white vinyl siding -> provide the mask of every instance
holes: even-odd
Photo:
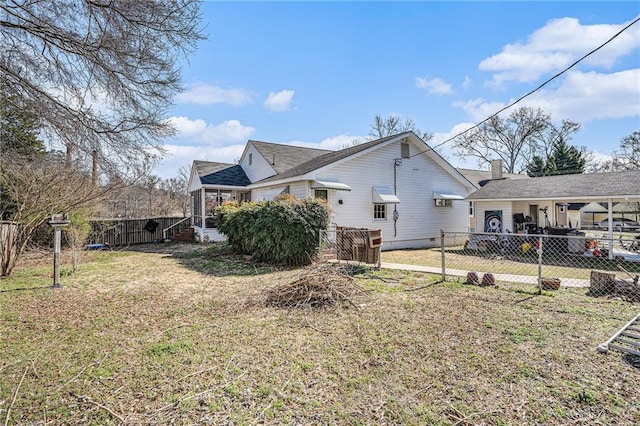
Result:
[[[299,199],[303,199],[313,195],[309,193],[309,186],[307,181],[299,181],[297,182],[293,182],[289,184],[290,190],[290,194]]]
[[[495,201],[491,202],[483,201],[475,201],[475,220],[476,224],[475,229],[476,232],[485,232],[485,212],[490,211],[502,211],[502,231],[506,233],[506,230],[513,231],[513,210],[511,201]]]
[[[275,175],[276,174],[270,163],[263,157],[260,154],[251,143],[248,144],[247,151],[240,164],[245,173],[251,182],[256,182]]]
[[[403,160],[402,165],[397,167],[397,194],[401,204],[387,206],[387,222],[381,222],[373,219],[373,205],[371,187],[378,186],[393,188],[394,162],[400,150],[399,141],[322,171],[316,176],[317,180],[338,181],[351,186],[351,191],[337,191],[329,196],[329,204],[333,212],[331,221],[340,226],[378,228],[382,229],[384,242],[383,249],[410,247],[420,247],[439,244],[440,229],[451,231],[466,232],[469,228],[469,204],[463,200],[453,200],[451,208],[435,208],[432,192],[439,192],[467,196],[467,190],[461,183],[425,155],[419,155]],[[394,238],[394,229],[393,212],[395,208],[398,212],[397,233]],[[337,201],[343,200],[342,205]]]

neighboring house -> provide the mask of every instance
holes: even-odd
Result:
[[[576,216],[571,216],[571,209],[581,206],[596,206],[603,202],[608,217],[614,215],[614,206],[619,204],[640,201],[640,170],[607,173],[562,175],[530,178],[526,180],[514,180],[510,179],[492,180],[470,195],[466,199],[473,202],[475,207],[474,226],[476,231],[495,231],[498,223],[502,231],[516,232],[537,227],[578,227]]]
[[[489,182],[493,180],[509,179],[512,180],[527,179],[531,178],[526,174],[504,173],[502,172],[502,160],[493,160],[491,163],[491,170],[480,170],[461,168],[457,169],[461,173],[479,189]],[[475,212],[476,210],[474,201],[469,201],[469,227],[472,232],[476,231],[475,218]]]
[[[214,207],[227,200],[248,201],[270,200],[281,194],[290,194],[298,198],[312,197],[325,199],[332,211],[331,222],[336,226],[382,229],[385,250],[403,248],[432,246],[439,244],[440,228],[455,231],[468,231],[469,204],[463,200],[476,187],[411,131],[401,134],[364,143],[337,151],[330,151],[254,141],[248,141],[238,165],[194,161],[189,186],[192,197],[192,223],[197,239],[217,240],[222,237],[216,232],[212,217]]]

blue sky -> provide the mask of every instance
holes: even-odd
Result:
[[[208,39],[200,43],[197,51],[182,66],[184,89],[169,114],[180,135],[166,143],[167,156],[154,172],[164,178],[175,176],[179,168],[196,159],[225,162],[238,160],[248,139],[337,150],[367,137],[375,115],[396,115],[413,120],[419,129],[435,134],[429,144],[435,145],[478,122],[533,89],[599,45],[640,15],[639,1],[494,2],[229,2],[205,1],[202,8]],[[620,140],[640,127],[640,21],[586,60],[516,106],[542,107],[558,124],[563,118],[582,123],[582,128],[570,142],[595,152],[597,158],[604,158],[619,147]],[[477,168],[477,160],[457,158],[450,142],[439,150],[455,166]]]

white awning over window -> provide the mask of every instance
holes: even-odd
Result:
[[[433,199],[457,200],[464,200],[465,197],[459,195],[433,192]]]
[[[338,182],[322,181],[316,180],[311,184],[311,189],[330,189],[347,191],[351,191],[351,187],[343,183]]]
[[[272,188],[263,193],[260,199],[267,201],[271,201],[277,196],[283,194],[288,193],[288,187],[275,187],[277,188]]]
[[[394,193],[392,189],[387,187],[372,187],[372,199],[373,203],[395,204],[400,203],[399,199]]]

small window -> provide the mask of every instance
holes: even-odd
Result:
[[[315,198],[317,199],[328,200],[328,191],[325,189],[316,189],[314,195]]]
[[[252,153],[249,153],[249,156],[248,161],[249,165],[252,165]]]
[[[374,203],[373,208],[373,216],[374,220],[386,220],[387,218],[387,204],[378,203]]]
[[[469,213],[470,217],[474,217],[474,203],[475,202],[471,201],[469,203]]]
[[[438,207],[451,207],[452,205],[452,200],[448,199],[435,199],[435,206]]]
[[[403,143],[405,142],[401,143],[401,158],[410,158],[410,148],[408,143]]]

